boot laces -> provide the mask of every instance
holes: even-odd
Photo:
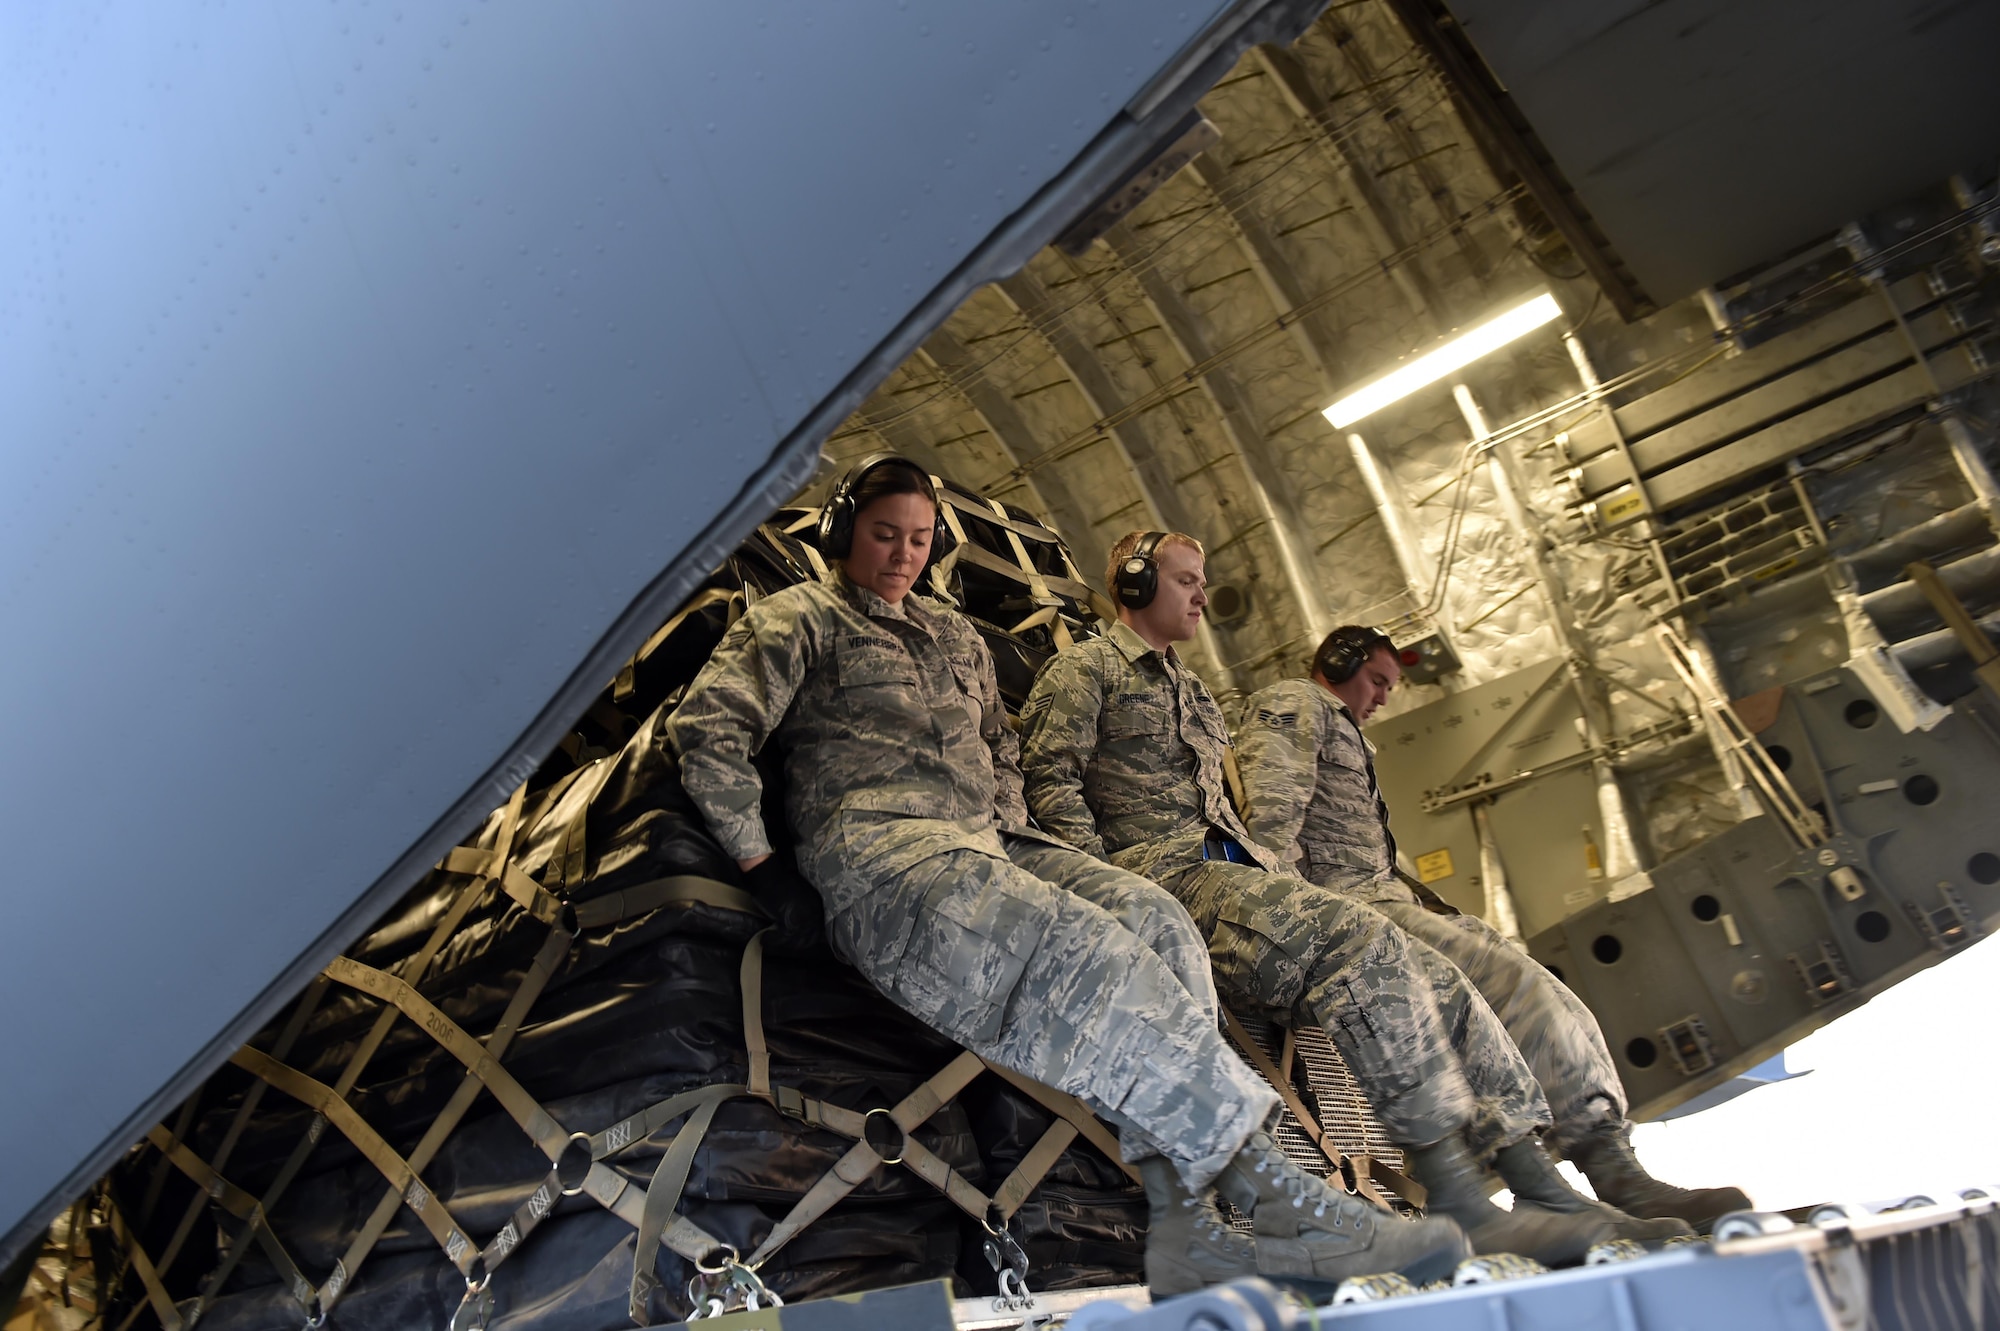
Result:
[[[1325,1182],[1299,1167],[1269,1137],[1262,1137],[1258,1144],[1259,1155],[1253,1168],[1257,1174],[1274,1173],[1274,1181],[1290,1202],[1293,1209],[1303,1211],[1309,1199],[1314,1202],[1312,1214],[1316,1218],[1325,1218],[1331,1206],[1336,1227],[1343,1223],[1348,1213],[1343,1198],[1333,1192]]]
[[[1228,1226],[1212,1202],[1191,1196],[1181,1199],[1180,1206],[1184,1209],[1196,1209],[1196,1233],[1198,1237],[1205,1237],[1229,1256],[1247,1255],[1249,1249],[1239,1249],[1235,1241],[1237,1237],[1236,1232]]]

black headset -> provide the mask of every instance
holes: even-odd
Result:
[[[1156,531],[1145,532],[1133,552],[1120,563],[1114,576],[1112,589],[1119,604],[1135,610],[1146,608],[1157,594],[1159,574],[1155,551],[1167,533]]]
[[[1377,649],[1385,649],[1396,653],[1394,642],[1379,629],[1360,625],[1350,625],[1337,628],[1323,641],[1316,653],[1313,664],[1314,670],[1332,684],[1341,684],[1353,677]]]
[[[855,491],[870,472],[886,464],[899,464],[928,479],[928,472],[909,459],[889,452],[868,455],[848,469],[835,484],[821,510],[818,526],[818,542],[821,553],[829,559],[843,559],[851,553],[858,514],[853,497]],[[932,497],[936,512],[932,542],[924,570],[956,548],[956,539],[946,522],[941,502],[933,492]]]

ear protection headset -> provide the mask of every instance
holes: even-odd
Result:
[[[829,559],[843,559],[851,553],[858,514],[853,495],[869,473],[884,464],[901,464],[927,477],[928,473],[909,459],[890,453],[879,453],[863,458],[839,478],[821,509],[818,527],[818,542],[821,553]],[[956,540],[945,520],[941,504],[934,501],[936,512],[932,541],[925,569],[956,547]]]
[[[1143,609],[1151,603],[1157,594],[1159,574],[1155,551],[1167,533],[1150,530],[1144,534],[1132,554],[1121,562],[1115,575],[1113,588],[1118,604],[1131,609]]]
[[[1378,629],[1350,624],[1334,630],[1322,644],[1315,657],[1313,668],[1331,684],[1343,684],[1357,673],[1376,650],[1386,648],[1392,652],[1396,650],[1392,640]]]

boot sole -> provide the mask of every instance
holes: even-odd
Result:
[[[1414,1285],[1420,1288],[1426,1285],[1451,1278],[1460,1263],[1473,1255],[1471,1242],[1466,1241],[1456,1250],[1441,1250],[1403,1268],[1400,1273]]]

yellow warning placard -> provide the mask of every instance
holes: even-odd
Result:
[[[1640,514],[1644,508],[1644,500],[1636,491],[1626,490],[1607,499],[1600,506],[1600,515],[1605,525],[1615,525]]]
[[[1448,847],[1417,856],[1416,867],[1420,880],[1426,884],[1431,884],[1454,875],[1454,867],[1451,855]]]

